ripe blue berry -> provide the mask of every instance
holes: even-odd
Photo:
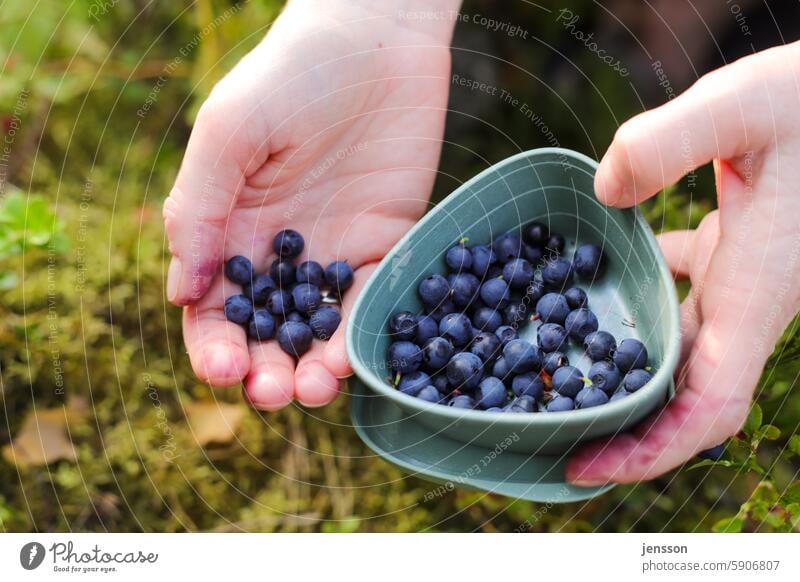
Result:
[[[540,298],[536,305],[536,310],[541,320],[546,323],[555,323],[563,325],[565,322],[570,310],[566,300],[563,295],[556,293],[548,293]]]
[[[494,333],[500,341],[503,346],[513,339],[517,339],[518,337],[517,329],[515,327],[508,325],[504,325],[496,329]]]
[[[424,388],[417,394],[417,398],[424,401],[432,403],[437,404],[441,402],[443,398],[441,394],[437,390],[434,386],[430,385]]]
[[[507,283],[503,279],[495,278],[487,281],[482,284],[480,288],[480,298],[487,306],[497,309],[501,309],[508,305],[510,298],[510,291]]]
[[[549,230],[547,226],[540,222],[535,221],[528,224],[523,230],[523,236],[527,244],[540,248],[545,246],[550,237]]]
[[[253,277],[253,266],[250,260],[243,256],[237,255],[228,260],[225,265],[225,274],[228,279],[238,284],[243,285],[250,283]]]
[[[573,267],[576,274],[581,277],[590,279],[594,278],[602,273],[604,266],[604,257],[601,249],[597,245],[589,244],[582,244],[576,250],[573,259]]]
[[[648,383],[652,378],[652,374],[646,370],[640,369],[632,369],[624,377],[622,383],[623,386],[627,392],[634,392],[638,390]]]
[[[397,388],[403,393],[412,396],[417,396],[422,389],[431,384],[431,378],[424,372],[418,370],[402,376]]]
[[[335,261],[327,266],[324,273],[325,280],[335,293],[340,296],[351,287],[354,281],[354,273],[352,267],[345,261]]]
[[[294,306],[292,295],[288,291],[281,289],[276,289],[269,294],[266,304],[267,308],[271,314],[275,315],[284,316],[293,310]]]
[[[573,280],[572,263],[566,259],[558,257],[548,260],[544,265],[542,269],[542,279],[545,285],[557,290],[565,289],[571,285]]]
[[[296,311],[292,311],[285,315],[285,321],[293,321],[307,323],[306,319],[303,315]]]
[[[472,338],[472,326],[468,317],[461,313],[451,313],[443,317],[439,324],[439,335],[450,340],[454,346],[459,347],[466,345]]]
[[[524,395],[513,400],[509,406],[509,412],[517,412],[532,413],[536,411],[536,401],[532,396]]]
[[[525,293],[524,303],[527,303],[528,305],[535,306],[542,297],[544,296],[545,292],[544,286],[540,282],[536,281],[532,281],[530,285],[526,288]]]
[[[316,338],[327,341],[331,338],[341,322],[341,315],[335,307],[327,306],[322,306],[310,315],[309,324]]]
[[[475,401],[471,396],[462,394],[454,397],[447,403],[447,405],[454,408],[467,409],[475,409]]]
[[[282,324],[278,330],[277,336],[278,342],[283,351],[291,355],[298,357],[307,352],[311,345],[313,338],[313,334],[311,329],[306,323],[291,321],[287,321]]]
[[[495,264],[497,260],[497,258],[493,250],[486,246],[479,245],[472,248],[472,259],[473,257],[472,270],[473,274],[482,279],[486,276],[491,266]]]
[[[419,345],[423,345],[431,338],[438,336],[439,323],[431,316],[423,315],[419,316],[416,316],[416,331],[414,341]]]
[[[449,249],[446,254],[445,259],[448,268],[457,273],[470,270],[473,263],[473,258],[470,249],[461,244],[457,244]]]
[[[575,403],[578,409],[583,409],[606,404],[609,400],[608,395],[602,390],[593,386],[587,386],[578,393],[575,398]]]
[[[507,393],[502,381],[494,377],[490,376],[481,381],[475,395],[476,403],[479,408],[485,409],[502,406],[506,403],[507,397]]]
[[[579,308],[570,312],[565,321],[565,327],[570,337],[575,341],[582,344],[587,335],[598,330],[599,326],[597,318],[593,312],[586,308]]]
[[[536,372],[529,372],[515,377],[512,382],[512,391],[517,396],[529,396],[537,401],[541,399],[544,393],[545,385],[541,377]]]
[[[426,342],[422,350],[423,357],[423,361],[429,370],[438,370],[447,365],[454,352],[454,348],[451,342],[445,338],[441,337],[434,337]]]
[[[556,370],[563,366],[569,365],[569,361],[566,355],[558,351],[553,351],[544,355],[542,367],[545,372],[551,376],[555,373]]]
[[[646,348],[639,340],[631,338],[627,338],[622,340],[613,355],[614,362],[623,373],[638,368],[643,368],[647,365],[648,355]]]
[[[621,379],[621,373],[615,364],[609,360],[602,360],[594,363],[589,369],[587,376],[591,381],[593,386],[602,390],[607,394],[611,394],[619,386]]]
[[[556,412],[569,411],[574,409],[574,402],[572,398],[556,394],[554,398],[547,403],[546,408],[546,412]]]
[[[432,384],[436,389],[439,393],[445,395],[450,393],[451,389],[447,380],[446,374],[441,373],[436,375],[432,378]]]
[[[480,280],[474,274],[465,272],[453,275],[450,280],[450,286],[452,290],[452,301],[458,307],[467,307],[473,303],[478,297],[480,286]]]
[[[431,307],[435,307],[444,301],[450,294],[450,286],[447,280],[440,275],[432,275],[423,279],[418,286],[418,293],[420,298],[425,305]]]
[[[541,248],[524,243],[522,251],[522,257],[526,260],[533,265],[537,265],[541,261],[543,254]]]
[[[418,320],[417,316],[408,311],[401,311],[393,315],[389,322],[389,330],[391,335],[394,340],[405,340],[409,341],[415,339],[417,331]]]
[[[317,309],[321,303],[321,294],[319,288],[314,285],[307,283],[301,283],[294,286],[292,290],[292,298],[296,310],[302,314],[308,315]]]
[[[514,289],[524,289],[529,285],[534,275],[534,270],[532,264],[525,259],[513,259],[504,265],[503,270],[503,278],[507,281],[509,286]]]
[[[526,304],[514,301],[503,309],[503,321],[506,325],[518,327],[524,323],[528,309]]]
[[[489,362],[495,359],[501,352],[501,346],[500,341],[494,333],[488,332],[484,332],[474,337],[468,350],[479,357],[484,362]]]
[[[630,393],[623,388],[619,388],[613,393],[609,399],[609,402],[613,402],[627,397]]]
[[[426,309],[427,314],[436,321],[439,322],[447,315],[455,313],[457,309],[454,303],[450,300],[446,300],[434,308],[430,308]]]
[[[541,366],[541,356],[537,347],[524,340],[517,339],[507,342],[503,349],[503,356],[510,371],[516,374],[539,370]]]
[[[258,309],[254,311],[248,325],[248,336],[252,339],[259,341],[263,341],[274,337],[276,329],[275,321],[272,315],[265,309]]]
[[[585,291],[578,287],[571,287],[564,292],[564,295],[571,310],[582,308],[588,308],[588,297]]]
[[[295,281],[295,266],[288,260],[275,259],[271,265],[270,270],[270,275],[280,289],[288,289]]]
[[[242,325],[247,324],[253,313],[253,304],[246,296],[239,294],[227,298],[224,305],[224,311],[225,315],[228,320]]]
[[[493,333],[502,325],[503,319],[499,312],[494,309],[487,307],[482,307],[476,311],[472,319],[474,327],[480,330]]]
[[[576,367],[568,365],[558,368],[552,376],[552,388],[560,395],[574,398],[585,385],[584,378],[582,372]]]
[[[586,336],[583,343],[586,353],[592,361],[597,361],[610,358],[616,348],[616,342],[614,338],[610,333],[603,331],[598,331],[590,333]]]
[[[295,279],[297,283],[309,283],[318,287],[322,286],[324,279],[324,272],[322,267],[317,261],[305,261],[298,265],[295,272]]]
[[[475,389],[481,381],[483,374],[483,365],[479,357],[469,352],[462,352],[454,355],[447,364],[446,371],[447,378],[450,385],[460,390],[469,392]]]
[[[561,234],[552,232],[546,244],[546,249],[552,253],[560,254],[564,251],[565,245],[565,238]]]
[[[394,342],[389,346],[388,353],[388,363],[391,369],[402,374],[407,374],[412,372],[418,370],[422,362],[422,350],[415,344],[411,342],[402,340]]]
[[[511,377],[510,371],[504,357],[501,356],[495,360],[494,364],[492,368],[492,375],[502,380],[506,380],[506,379]]]
[[[300,255],[304,247],[304,239],[300,233],[291,229],[286,229],[281,231],[274,237],[272,245],[274,252],[283,258],[291,259]]]
[[[506,233],[495,238],[492,247],[499,262],[503,263],[507,263],[512,260],[518,258],[522,252],[522,242],[520,237],[512,233]]]
[[[270,276],[266,274],[262,274],[254,277],[254,279],[243,286],[243,294],[251,300],[254,305],[264,305],[270,293],[278,287]]]
[[[541,350],[546,353],[559,351],[565,346],[567,339],[567,331],[563,326],[553,323],[545,323],[540,326],[537,332],[537,342]]]
[[[724,453],[725,447],[725,443],[721,444],[713,447],[700,452],[698,455],[701,459],[706,459],[710,460],[717,461],[721,459]]]

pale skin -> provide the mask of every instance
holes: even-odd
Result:
[[[307,406],[322,406],[337,397],[341,379],[351,374],[344,343],[345,320],[329,342],[317,342],[297,363],[273,342],[249,344],[242,328],[224,320],[223,298],[239,291],[221,276],[221,261],[239,253],[252,258],[259,270],[267,269],[271,236],[286,226],[303,232],[308,243],[302,257],[322,262],[347,259],[356,271],[356,282],[342,305],[344,317],[373,267],[426,209],[439,159],[449,85],[452,18],[417,20],[397,16],[428,8],[425,2],[321,2],[292,1],[261,44],[217,86],[199,114],[176,183],[163,209],[173,258],[166,291],[171,302],[184,307],[184,339],[196,375],[213,386],[243,385],[246,398],[258,409],[276,410],[296,401]],[[620,208],[641,202],[695,167],[714,161],[720,209],[708,215],[696,231],[672,232],[659,237],[666,259],[676,277],[690,277],[693,291],[682,306],[683,353],[676,400],[632,433],[582,448],[570,461],[566,476],[576,484],[631,482],[655,477],[736,433],[743,423],[758,377],[779,335],[800,307],[797,264],[786,260],[799,252],[800,197],[793,191],[800,178],[800,43],[764,52],[714,72],[671,103],[638,116],[621,126],[600,166],[595,185],[600,201]],[[680,150],[688,138],[692,154],[689,163]],[[437,9],[457,11],[459,2],[444,2]]]

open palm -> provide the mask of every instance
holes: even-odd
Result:
[[[326,404],[337,395],[340,378],[350,374],[344,347],[344,323],[328,343],[317,342],[298,361],[281,351],[276,342],[249,342],[242,327],[226,321],[222,309],[225,298],[241,291],[221,274],[221,262],[237,254],[251,257],[258,271],[266,271],[271,261],[271,239],[280,228],[295,228],[307,238],[301,261],[310,258],[323,264],[346,259],[356,270],[355,286],[345,296],[344,317],[372,267],[424,212],[435,176],[443,130],[449,79],[449,38],[438,39],[424,31],[396,28],[379,14],[352,14],[347,21],[310,19],[294,12],[290,5],[261,44],[220,82],[200,111],[177,181],[163,209],[173,258],[169,273],[168,292],[169,300],[184,307],[184,338],[196,375],[214,386],[229,386],[243,381],[248,399],[260,409],[278,409],[295,399],[310,406]]]

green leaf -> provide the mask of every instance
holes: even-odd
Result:
[[[780,438],[781,434],[780,430],[776,427],[768,424],[761,427],[756,433],[756,437],[760,439],[772,440],[776,440]]]
[[[744,520],[737,516],[726,518],[716,522],[712,528],[715,533],[737,533],[741,532],[744,525]]]
[[[742,466],[741,463],[734,461],[724,459],[715,461],[710,459],[704,459],[688,467],[687,470],[692,470],[704,467],[711,466],[720,466],[728,468],[733,468],[731,467],[739,468]]]
[[[800,455],[800,435],[793,435],[789,440],[787,444],[787,448],[795,455]]]
[[[800,481],[796,481],[789,485],[781,497],[783,503],[789,504],[796,503],[800,503]]]
[[[753,404],[747,419],[743,428],[744,432],[749,436],[751,436],[761,427],[763,419],[763,414],[761,408],[758,404]]]

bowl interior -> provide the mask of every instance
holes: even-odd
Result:
[[[400,406],[444,416],[456,414],[498,423],[501,417],[514,417],[514,422],[546,422],[546,417],[585,417],[605,414],[604,409],[620,410],[645,400],[653,400],[651,408],[663,401],[663,397],[677,361],[679,331],[677,300],[673,283],[657,247],[652,231],[636,210],[605,208],[594,197],[593,182],[596,163],[580,154],[566,150],[549,148],[521,153],[486,170],[462,186],[433,209],[396,245],[371,277],[353,309],[348,330],[348,351],[357,375],[378,394],[394,399]],[[438,405],[431,406],[396,391],[387,381],[386,351],[390,343],[388,320],[399,309],[422,313],[422,305],[417,296],[417,284],[431,273],[445,274],[444,251],[463,237],[469,237],[469,244],[486,244],[499,234],[517,229],[533,220],[539,220],[567,238],[566,256],[570,258],[577,243],[591,242],[602,247],[608,261],[605,275],[596,282],[577,281],[588,293],[591,306],[598,316],[600,328],[613,333],[618,340],[634,336],[646,344],[656,376],[650,384],[629,398],[594,409],[553,414],[507,415],[449,409]],[[579,347],[571,347],[567,353],[571,363],[585,371],[590,363]],[[534,340],[538,324],[533,321],[520,328],[520,337]]]

